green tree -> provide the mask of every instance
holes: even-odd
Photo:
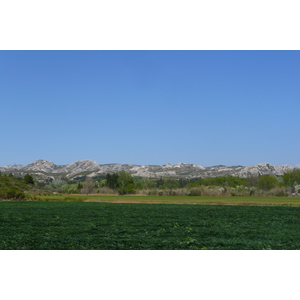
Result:
[[[258,182],[259,177],[257,176],[251,176],[246,178],[247,184],[249,187],[256,187]]]
[[[133,181],[134,179],[135,189],[140,190],[145,190],[154,189],[156,185],[155,182],[154,182],[147,178],[141,177],[135,177],[134,176]]]
[[[144,181],[144,188],[149,189],[154,189],[156,185],[155,182],[151,180],[146,178]]]
[[[257,187],[263,190],[271,190],[271,189],[276,187],[278,183],[278,181],[276,177],[269,175],[263,175],[259,177],[257,183]]]
[[[34,180],[32,176],[31,175],[27,173],[24,177],[24,182],[27,184],[34,184]]]
[[[138,190],[142,190],[143,189],[143,185],[142,182],[138,181],[136,181],[135,184],[135,188]]]
[[[164,180],[164,184],[168,190],[169,189],[179,188],[179,184],[180,185],[178,181],[179,180],[177,180],[173,178],[165,178]]]
[[[118,186],[118,181],[119,175],[117,173],[111,174],[107,173],[106,178],[106,184],[110,189],[117,190]]]
[[[98,187],[102,188],[103,187],[107,185],[107,180],[105,179],[99,179],[97,180],[98,184]]]
[[[300,184],[300,169],[298,168],[294,168],[293,170],[285,173],[282,176],[284,186],[289,187],[294,186],[295,182],[298,184]]]
[[[132,177],[131,174],[125,171],[122,171],[118,173],[118,191],[120,195],[122,195],[130,193],[134,191],[134,182]]]
[[[158,187],[159,189],[159,187],[164,185],[164,181],[161,177],[160,179],[156,181],[156,187]]]

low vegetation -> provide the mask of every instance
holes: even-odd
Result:
[[[0,206],[0,249],[15,249],[28,250],[39,249],[43,250],[66,249],[107,249],[112,250],[141,249],[189,250],[256,249],[266,250],[273,249],[300,249],[299,214],[300,207],[275,207],[200,205],[151,204],[105,203],[52,202],[28,201],[24,202],[14,201],[1,201]]]
[[[216,196],[223,197],[227,196],[244,197],[252,196],[261,197],[277,196],[275,197],[300,196],[300,169],[296,168],[295,169],[277,177],[269,175],[264,175],[255,177],[243,178],[232,176],[224,176],[205,178],[191,179],[161,178],[153,179],[137,177],[133,177],[130,173],[123,171],[113,174],[108,174],[94,178],[86,176],[83,176],[76,180],[70,180],[66,176],[54,179],[43,180],[35,180],[30,174],[26,174],[23,178],[17,178],[12,175],[0,175],[0,199],[15,199],[20,200],[37,198],[38,196],[46,194],[82,194],[84,195],[97,194],[127,195],[134,194],[152,196]]]
[[[79,195],[73,194],[75,195],[56,195],[39,197],[39,201],[54,202],[84,202],[129,203],[154,204],[188,204],[211,205],[233,205],[246,206],[244,205],[253,206],[291,206],[300,207],[300,197],[257,197],[259,196],[254,197],[250,196],[245,197],[207,196],[197,196],[193,197],[185,196],[158,196],[128,195],[121,196],[119,195]]]
[[[132,177],[130,173],[123,171],[113,174],[108,174],[94,178],[88,177],[81,177],[81,181],[75,182],[66,178],[56,179],[51,183],[46,185],[47,188],[56,192],[72,194],[117,194],[121,195],[134,194],[170,196],[270,196],[287,196],[298,195],[300,191],[300,169],[295,168],[294,170],[277,177],[269,175],[264,175],[255,177],[243,178],[232,176],[223,176],[206,178],[190,179],[163,178],[155,179],[136,177]]]
[[[17,178],[12,175],[13,174],[5,175],[0,174],[0,199],[6,200],[10,199],[21,200],[36,200],[39,196],[48,195],[50,194],[50,191],[45,188],[35,185],[32,175],[27,174],[22,178]]]

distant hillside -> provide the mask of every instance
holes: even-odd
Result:
[[[186,178],[196,178],[200,177],[204,178],[209,177],[224,176],[229,175],[242,177],[246,177],[262,175],[273,175],[278,176],[282,175],[286,172],[293,169],[293,167],[289,165],[276,166],[268,163],[261,163],[256,165],[246,166],[228,166],[220,165],[209,167],[204,167],[200,165],[180,163],[174,165],[169,163],[165,165],[148,165],[118,164],[103,164],[101,165],[94,161],[88,160],[77,161],[67,165],[55,165],[53,162],[40,159],[25,166],[21,165],[12,165],[0,167],[0,172],[8,174],[8,173],[12,173],[18,176],[23,176],[27,173],[31,174],[37,179],[43,180],[49,178],[53,178],[54,179],[63,175],[71,179],[86,175],[94,177],[108,173],[115,173],[124,170],[130,173],[134,176],[145,177],[154,179],[163,177]]]
[[[26,182],[26,180],[22,180],[14,177],[15,176],[9,175],[0,175],[0,199],[18,199],[16,200],[33,199],[40,195],[47,195],[51,192],[50,191],[44,188],[34,185],[32,176],[26,175],[31,178],[31,183]]]

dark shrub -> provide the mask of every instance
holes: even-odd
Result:
[[[6,192],[6,198],[11,199],[24,199],[25,197],[25,196],[24,192],[23,192],[18,189],[14,187],[10,187]]]

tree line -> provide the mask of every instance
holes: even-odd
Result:
[[[233,176],[223,176],[203,178],[186,179],[182,178],[151,178],[133,177],[130,173],[123,171],[116,173],[103,175],[93,178],[86,176],[85,180],[75,183],[74,181],[61,178],[53,180],[51,184],[46,187],[59,192],[88,194],[95,193],[117,193],[121,195],[137,193],[155,194],[184,194],[184,190],[188,195],[200,195],[199,189],[205,190],[210,190],[212,195],[213,189],[232,195],[239,194],[245,194],[254,195],[259,193],[263,195],[263,192],[274,191],[274,195],[283,196],[294,193],[300,193],[300,169],[296,168],[288,172],[281,176],[263,175],[244,178]]]
[[[125,171],[111,174],[107,173],[94,178],[85,175],[76,181],[63,177],[49,180],[42,183],[34,179],[31,174],[27,174],[22,178],[14,178],[13,174],[5,175],[0,175],[0,196],[14,198],[22,198],[26,189],[23,184],[22,189],[19,184],[7,184],[13,178],[26,185],[42,186],[53,192],[73,194],[86,194],[99,193],[106,194],[113,193],[121,195],[139,193],[156,195],[232,195],[268,195],[285,196],[295,194],[300,194],[300,169],[296,168],[291,171],[285,173],[281,176],[263,175],[244,178],[233,176],[223,176],[203,178],[186,179],[182,178],[150,178],[134,177],[129,173]]]

